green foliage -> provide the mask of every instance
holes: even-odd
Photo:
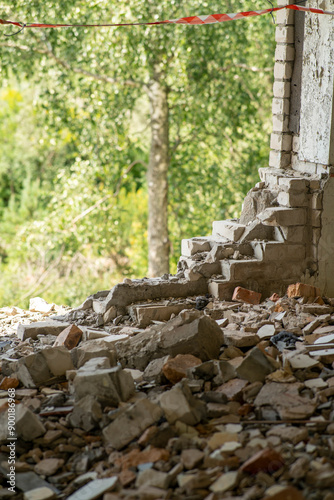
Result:
[[[124,276],[144,276],[147,268],[147,201],[145,173],[149,150],[149,108],[145,90],[154,66],[158,65],[169,93],[170,146],[169,197],[169,216],[172,270],[176,267],[182,238],[210,233],[212,220],[238,216],[244,195],[257,179],[257,169],[267,165],[268,157],[274,37],[274,27],[268,15],[219,25],[197,26],[168,25],[119,28],[74,28],[39,30],[26,29],[21,34],[0,43],[2,87],[0,91],[0,133],[3,138],[0,151],[0,304],[17,303],[25,306],[27,298],[41,293],[48,300],[74,305],[99,288],[109,288]],[[103,0],[12,0],[3,10],[1,17],[20,20],[71,23],[125,22],[174,18],[186,15],[219,12],[235,12],[263,7],[248,1],[233,1],[223,4],[215,1],[135,0],[131,2]]]

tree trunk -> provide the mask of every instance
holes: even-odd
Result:
[[[169,247],[168,224],[168,178],[167,178],[169,162],[169,135],[168,112],[168,92],[166,87],[161,83],[162,77],[161,73],[155,72],[153,77],[148,86],[148,93],[150,104],[151,128],[151,140],[149,162],[147,174],[148,190],[148,231],[149,265],[148,273],[150,277],[159,276],[169,272]]]

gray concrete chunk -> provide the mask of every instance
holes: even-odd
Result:
[[[168,355],[175,356],[178,354],[191,354],[205,361],[219,358],[220,348],[224,341],[224,336],[221,329],[214,320],[200,312],[191,310],[193,311],[184,311],[178,316],[167,323],[163,326],[159,325],[154,326],[142,333],[126,341],[116,344],[117,352],[119,361],[125,366],[138,369],[143,371],[152,360]]]
[[[17,328],[17,337],[22,341],[28,338],[37,339],[37,335],[49,335],[47,334],[58,336],[66,327],[70,326],[70,323],[53,320],[47,320],[49,321],[36,322],[29,324],[19,324]]]
[[[147,428],[152,425],[160,419],[162,415],[162,411],[159,406],[146,399],[143,399],[130,406],[130,407],[103,430],[103,434],[105,442],[118,450],[124,447],[137,437]]]

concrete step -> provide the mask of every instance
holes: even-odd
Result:
[[[214,221],[212,227],[212,232],[213,236],[220,236],[228,239],[233,242],[238,242],[244,232],[246,227],[244,224],[240,224],[237,220],[231,219],[230,220]]]
[[[302,226],[306,224],[307,214],[306,208],[300,208],[278,207],[270,207],[272,208],[267,208],[257,215],[257,218],[261,221],[266,225],[275,226]]]
[[[289,262],[304,259],[306,255],[305,246],[302,244],[290,244],[284,243],[277,241],[263,242],[259,242],[253,241],[251,245],[254,251],[254,257],[259,260],[266,261],[284,261]]]

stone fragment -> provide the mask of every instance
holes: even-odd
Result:
[[[221,392],[229,399],[227,400],[236,401],[242,400],[242,392],[245,387],[248,383],[248,381],[247,380],[243,380],[236,378],[234,378],[223,384],[216,389],[216,392]]]
[[[190,354],[180,354],[173,358],[168,360],[164,365],[162,371],[166,378],[171,382],[175,384],[187,376],[187,371],[188,369],[202,364],[202,360]]]
[[[287,290],[287,294],[289,298],[302,297],[308,298],[312,297],[316,297],[321,295],[321,293],[320,289],[311,285],[306,284],[302,283],[298,283],[290,285],[289,286]]]
[[[279,436],[283,441],[287,441],[291,442],[295,445],[302,441],[307,441],[309,437],[307,427],[301,427],[301,428],[290,426],[284,426],[280,425],[271,429],[267,432],[266,436]]]
[[[302,492],[292,486],[286,486],[288,487],[284,487],[279,491],[269,496],[265,496],[262,500],[306,500],[306,498],[302,493]]]
[[[154,469],[147,469],[140,472],[137,477],[136,484],[137,488],[144,486],[151,486],[163,489],[167,489],[169,482],[169,477],[167,473],[158,471]]]
[[[289,473],[291,478],[296,479],[300,479],[304,478],[309,469],[310,458],[306,456],[301,456],[290,466]]]
[[[321,362],[330,364],[334,362],[334,348],[328,348],[330,349],[325,349],[317,350],[309,352],[310,356],[318,358]]]
[[[218,432],[213,434],[207,443],[210,449],[211,450],[215,450],[222,447],[224,444],[232,442],[238,442],[238,434],[234,432],[226,432],[222,431],[224,432]]]
[[[41,487],[29,491],[24,493],[24,497],[23,495],[24,500],[52,500],[56,498],[56,496],[55,492],[51,489],[47,487]]]
[[[186,297],[203,294],[207,293],[207,281],[203,278],[194,282],[189,282],[185,279],[176,281],[168,280],[161,278],[154,278],[152,279],[134,280],[130,283],[120,283],[115,286],[104,300],[100,308],[102,315],[110,306],[123,307],[136,302],[173,297]]]
[[[241,347],[251,347],[257,345],[260,339],[255,333],[241,331],[239,330],[231,330],[225,329],[224,334],[224,340],[226,345],[240,348]]]
[[[31,472],[17,473],[16,472],[16,476],[15,480],[16,484],[16,488],[23,492],[27,492],[39,488],[46,487],[53,490],[55,492],[56,496],[60,496],[60,491],[54,486],[48,482],[43,479],[34,472],[30,471]]]
[[[328,385],[326,381],[321,378],[318,378],[314,379],[310,379],[305,381],[304,383],[306,387],[311,389],[313,390],[324,389],[328,387]]]
[[[16,428],[16,435],[26,441],[31,441],[45,434],[46,430],[44,426],[36,414],[35,414],[22,404],[20,404],[15,406]]]
[[[31,388],[47,382],[53,377],[65,376],[67,370],[70,370],[74,368],[69,351],[65,347],[61,346],[59,347],[49,347],[41,351],[34,354],[31,354],[20,359],[17,364],[17,375],[19,379],[26,387]]]
[[[145,369],[143,375],[143,379],[150,382],[154,382],[158,384],[161,384],[164,377],[163,371],[163,367],[170,358],[170,356],[168,355],[161,358],[155,359],[150,362]]]
[[[55,458],[47,458],[42,460],[37,464],[35,465],[34,469],[37,474],[44,476],[51,476],[55,474],[63,465],[64,464],[64,460],[63,459]]]
[[[108,310],[104,312],[103,317],[103,323],[106,324],[107,324],[114,320],[117,316],[117,308],[113,306],[111,306]]]
[[[129,469],[124,469],[119,473],[118,478],[120,483],[123,487],[127,487],[128,486],[135,481],[135,480],[137,476],[134,471],[133,471]],[[104,495],[104,499],[105,497],[107,495]]]
[[[261,294],[238,286],[239,287],[236,287],[233,293],[232,300],[234,301],[238,301],[245,302],[251,304],[259,304],[261,299]]]
[[[69,416],[69,421],[72,426],[76,428],[79,427],[85,430],[85,431],[89,431],[98,426],[99,423],[102,417],[102,411],[101,406],[96,399],[94,395],[89,394],[81,399],[77,402],[75,404],[72,412]]]
[[[162,415],[162,411],[160,407],[146,399],[142,399],[132,405],[103,430],[103,434],[105,442],[114,448],[119,450],[125,446],[141,434],[142,434],[145,429],[158,422]]]
[[[132,377],[135,383],[138,383],[142,381],[143,379],[143,372],[139,370],[131,369],[126,369],[124,370],[127,374],[128,372]]]
[[[248,380],[250,382],[264,381],[267,375],[273,372],[278,368],[278,364],[271,358],[265,354],[258,347],[254,347],[242,361],[240,365],[236,369],[237,374],[240,378]]]
[[[29,311],[36,312],[49,313],[55,309],[55,304],[50,304],[42,298],[40,297],[35,297],[30,299],[29,304]]]
[[[135,386],[131,374],[125,372],[119,365],[108,369],[99,369],[95,370],[83,367],[78,371],[73,381],[74,390],[76,401],[88,395],[92,395],[98,400],[100,404],[105,405],[117,406],[122,401],[126,401],[135,393]]]
[[[306,475],[306,483],[310,485],[314,488],[324,489],[327,488],[334,488],[334,482],[333,467],[331,463],[326,463],[322,464],[318,462],[310,462],[310,469]]]
[[[210,490],[215,493],[224,493],[224,492],[232,490],[238,485],[239,481],[239,475],[238,471],[231,471],[223,474],[210,486]]]
[[[62,322],[54,320],[49,320],[41,322],[36,322],[29,324],[19,324],[17,328],[17,337],[22,341],[28,338],[37,339],[37,335],[48,335],[48,334],[56,336],[68,326],[69,326],[69,323]]]
[[[156,325],[128,340],[121,343],[116,344],[118,356],[122,364],[130,368],[135,368],[141,370],[145,370],[150,361],[168,355],[175,356],[178,354],[191,354],[199,358],[203,361],[210,359],[218,359],[220,348],[224,341],[224,337],[222,331],[215,321],[201,312],[193,311],[183,311],[175,318],[171,320],[164,325]]]
[[[82,336],[82,330],[78,327],[75,325],[71,325],[65,329],[60,333],[56,339],[54,345],[53,343],[53,347],[64,345],[66,348],[70,350],[77,346]]]
[[[213,224],[212,234],[215,235],[221,236],[229,240],[234,242],[238,241],[244,232],[246,226],[244,224],[240,224],[236,221],[232,220],[224,220],[222,221],[214,221]]]
[[[117,362],[115,349],[106,342],[107,341],[97,339],[99,340],[92,340],[81,343],[79,347],[75,348],[71,351],[72,358],[74,365],[78,368],[82,367],[87,361],[93,358],[102,357],[107,357],[110,361],[110,366],[115,366]]]
[[[207,240],[200,238],[192,238],[190,239],[183,239],[181,242],[181,253],[183,256],[190,257],[195,254],[199,252],[206,252],[211,250],[210,242]]]
[[[51,375],[56,377],[65,376],[67,370],[71,370],[74,369],[70,353],[67,348],[63,346],[57,347],[50,347],[43,349],[42,354],[46,361],[48,368],[50,371]]]
[[[169,391],[165,392],[160,396],[159,403],[164,412],[167,419],[170,424],[174,423],[178,420],[188,425],[195,425],[200,422],[205,415],[205,403],[195,398],[192,394],[185,380],[182,380]]]
[[[156,305],[152,304],[138,305],[130,306],[130,312],[131,316],[138,324],[139,328],[144,328],[148,326],[155,321],[168,321],[172,315],[178,315],[182,310],[186,309],[191,308],[191,304],[180,303],[182,304],[170,304],[172,305],[164,304]]]
[[[202,462],[205,455],[203,451],[194,448],[192,449],[187,449],[182,451],[181,456],[181,462],[185,468],[185,469],[190,470],[191,470],[197,467]]]
[[[62,436],[62,430],[48,430],[44,436],[43,437],[43,444],[49,445],[51,443]]]
[[[316,366],[320,363],[316,360],[312,359],[309,355],[305,354],[298,354],[298,352],[292,352],[287,354],[283,354],[283,360],[288,362],[292,369],[294,370],[311,368]]]
[[[304,335],[308,335],[314,332],[314,331],[321,323],[321,322],[318,317],[316,319],[307,324],[302,330],[302,331]]]
[[[264,385],[257,396],[254,402],[255,406],[271,406],[279,412],[281,419],[304,419],[310,417],[313,413],[317,405],[315,402],[299,395],[299,391],[303,388],[303,384],[299,383],[285,383],[269,382]]]
[[[273,240],[273,227],[265,225],[261,223],[257,220],[255,220],[246,225],[245,230],[242,235],[238,242],[241,242],[259,240]]]
[[[333,333],[329,335],[320,336],[322,337],[317,338],[314,342],[315,345],[321,344],[334,343],[334,333]],[[332,330],[334,330],[334,327],[332,327]],[[316,331],[315,333],[317,333]]]
[[[326,326],[321,326],[317,328],[314,330],[314,334],[317,334],[325,336],[325,335],[329,334],[333,334],[334,332],[334,325],[330,325]]]
[[[241,471],[246,472],[253,474],[256,474],[261,471],[271,474],[278,470],[282,468],[284,464],[284,460],[282,456],[278,452],[274,450],[269,448],[265,448],[255,454],[247,460],[243,464],[240,469]]]
[[[276,330],[274,325],[270,324],[265,324],[267,325],[263,325],[257,332],[257,336],[262,340],[263,339],[267,339],[273,336],[274,335]]]
[[[75,492],[66,499],[68,500],[94,500],[100,497],[105,493],[113,490],[117,486],[118,479],[115,475],[114,477],[110,477],[102,479],[96,479],[90,482]]]
[[[264,224],[272,226],[301,226],[305,224],[306,220],[306,210],[303,208],[297,208],[275,207],[270,207],[257,214],[258,219],[262,221]]]

